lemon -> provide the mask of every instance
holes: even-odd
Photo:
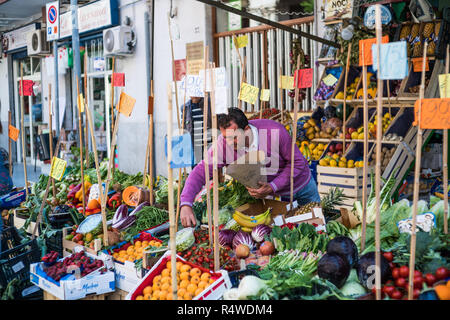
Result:
[[[363,138],[364,140],[364,133],[360,133],[359,135],[358,133],[358,139],[362,140]]]
[[[354,168],[355,166],[354,160],[349,160],[347,163],[347,167],[350,168]]]
[[[330,161],[330,166],[333,167],[337,167],[337,161],[333,159],[333,160]]]
[[[345,162],[348,160],[344,157],[342,157],[341,156],[340,161]]]
[[[338,165],[339,167],[344,168],[346,167],[346,163],[342,161],[340,161]]]
[[[332,157],[335,161],[336,160],[339,158],[339,155],[337,154],[333,154]]]
[[[319,165],[323,166],[327,166],[328,164],[328,163],[325,159],[321,159],[319,162]]]
[[[352,139],[358,139],[358,133],[359,132],[355,131],[353,133],[352,131],[351,138]]]

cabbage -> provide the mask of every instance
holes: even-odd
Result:
[[[265,236],[270,234],[272,230],[271,227],[268,226],[264,224],[259,224],[252,229],[251,235],[253,239],[254,240],[259,243],[263,241]]]
[[[417,203],[417,215],[419,215],[429,211],[428,207],[427,202],[423,200],[419,200]]]
[[[220,209],[219,212],[219,225],[226,224],[232,217],[232,215],[234,211],[232,207],[230,206],[225,206],[225,207]]]
[[[237,232],[236,231],[227,229],[228,230],[221,230],[219,233],[219,242],[220,246],[224,247],[228,246],[231,247],[234,237],[235,236]]]
[[[238,231],[236,235],[235,234],[232,244],[234,250],[239,244],[243,244],[247,246],[251,250],[253,249],[255,244],[250,234],[246,232],[242,231]]]
[[[176,250],[179,251],[184,251],[191,247],[194,243],[195,242],[194,229],[190,227],[179,230],[176,234]]]
[[[347,282],[341,289],[341,292],[345,295],[349,297],[355,298],[365,294],[367,292],[366,291],[363,286],[361,286],[358,282],[352,281],[351,282]]]

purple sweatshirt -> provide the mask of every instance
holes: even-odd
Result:
[[[289,196],[290,192],[291,149],[292,140],[290,135],[283,125],[275,121],[266,119],[249,120],[249,123],[258,129],[258,150],[263,150],[269,162],[266,164],[267,176],[267,180],[270,184],[273,190],[275,195],[285,196]],[[188,177],[181,195],[180,202],[181,206],[185,205],[192,206],[196,195],[200,192],[205,182],[205,164],[203,159],[192,171]],[[294,194],[308,184],[311,177],[309,167],[307,161],[295,144],[294,153]],[[234,150],[231,146],[227,145],[226,141],[221,134],[217,139],[218,149],[218,169],[226,166],[245,154],[245,150]],[[208,149],[208,159],[210,179],[212,179],[213,174],[212,147]]]

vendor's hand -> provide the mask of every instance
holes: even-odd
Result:
[[[186,206],[182,206],[180,210],[180,219],[183,226],[184,227],[195,227],[197,222],[196,221],[193,210],[190,206],[184,205]]]
[[[264,198],[268,195],[272,194],[273,192],[273,190],[269,183],[259,182],[258,183],[260,186],[260,188],[253,188],[247,187],[247,189],[250,195],[255,198]]]

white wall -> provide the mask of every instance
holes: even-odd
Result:
[[[0,147],[4,148],[4,149],[8,150],[8,121],[9,101],[8,78],[7,58],[0,58],[0,114],[1,124],[3,128],[3,132],[0,136]]]

